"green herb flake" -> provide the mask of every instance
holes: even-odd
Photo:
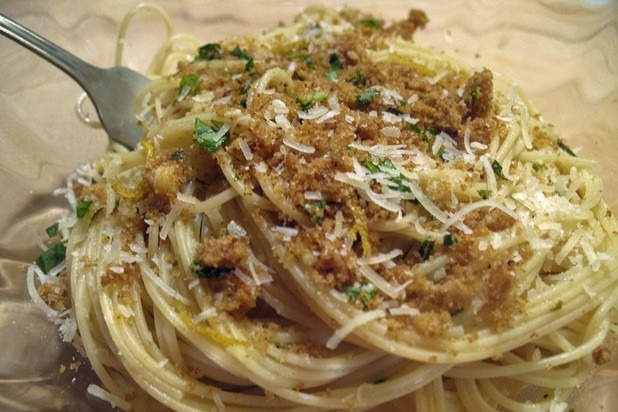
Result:
[[[562,300],[558,300],[555,305],[551,310],[551,311],[555,311],[560,310],[563,306],[563,302]]]
[[[503,179],[507,179],[506,178],[503,173],[503,168],[501,164],[496,160],[495,159],[492,163],[492,168],[495,174],[499,177]]]
[[[350,286],[345,288],[344,292],[347,296],[351,298],[355,298],[359,296],[361,292],[361,288],[360,287]]]
[[[448,247],[453,246],[458,242],[457,237],[456,239],[455,235],[449,233],[443,236],[443,245]]]
[[[448,160],[445,157],[445,149],[443,145],[439,150],[437,154],[442,160]]]
[[[59,227],[59,223],[57,222],[52,225],[46,228],[45,230],[47,234],[49,237],[53,237],[57,235],[58,233]]]
[[[382,23],[378,20],[374,18],[366,18],[364,19],[359,20],[360,24],[366,27],[374,29],[379,29],[382,27]]]
[[[359,88],[365,87],[366,83],[366,79],[364,75],[362,73],[361,69],[356,69],[355,74],[352,76],[346,79],[347,82],[352,84]]]
[[[84,217],[87,213],[92,203],[92,201],[83,201],[79,202],[76,208],[76,213],[78,218],[80,219]]]
[[[380,167],[369,158],[367,158],[363,163],[364,166],[372,173],[380,173],[381,171]]]
[[[372,102],[375,97],[379,95],[379,91],[375,89],[368,89],[364,91],[356,98],[357,102],[361,104],[366,105]]]
[[[435,128],[431,127],[426,128],[422,128],[417,124],[411,124],[410,129],[421,137],[422,141],[428,143],[432,141],[438,133],[438,132]]]
[[[301,109],[301,110],[305,112],[309,110],[313,107],[315,103],[322,103],[328,97],[328,93],[324,91],[318,91],[314,93],[309,93],[300,95],[296,97],[295,102]]]
[[[38,267],[46,274],[50,272],[54,268],[64,261],[66,257],[66,242],[60,242],[48,248],[41,256],[37,258],[35,262]]]
[[[564,151],[571,156],[576,157],[577,157],[575,153],[572,150],[566,143],[564,140],[559,138],[557,141],[558,146]]]
[[[325,75],[328,80],[332,82],[337,81],[337,71],[342,70],[343,68],[343,64],[337,53],[332,53],[328,59],[329,69]]]
[[[343,64],[338,54],[334,53],[332,53],[329,58],[329,65],[331,70],[342,70],[343,68]]]
[[[492,194],[492,191],[487,189],[482,189],[477,191],[480,197],[484,200],[486,200],[490,198]]]
[[[396,168],[394,164],[389,160],[388,159],[381,162],[380,166],[382,170],[386,169],[391,170],[396,170]]]
[[[394,183],[394,185],[390,185],[388,186],[400,192],[408,193],[412,191],[411,190],[410,187],[408,183],[408,179],[402,174],[398,175],[400,176],[396,176],[389,179],[389,181]]]
[[[537,172],[538,172],[544,169],[545,167],[544,165],[536,162],[535,161],[532,165],[533,170]]]
[[[360,300],[366,308],[369,302],[376,298],[378,294],[378,289],[371,284],[363,286],[349,286],[344,289],[344,292],[349,299],[354,300]]]
[[[424,240],[422,244],[420,245],[419,252],[423,260],[425,261],[429,259],[433,252],[435,241],[429,238]]]
[[[202,46],[198,49],[198,60],[217,60],[222,58],[223,56],[222,50],[220,44],[216,43],[209,43]]]
[[[193,271],[198,278],[212,279],[225,277],[229,275],[229,273],[234,269],[230,268],[224,268],[226,267],[221,268],[205,266],[202,265],[198,262],[193,262],[190,267],[191,271]]]
[[[184,95],[185,96],[189,93],[195,93],[199,88],[200,79],[198,75],[194,74],[187,74],[189,75],[184,75],[181,79],[179,86],[179,95]]]
[[[337,74],[336,70],[330,69],[325,74],[326,79],[332,82],[335,82],[337,79]]]
[[[255,67],[255,63],[253,59],[254,58],[250,58],[247,62],[244,69],[246,71],[244,72],[249,72]]]
[[[471,105],[474,106],[476,102],[478,97],[479,89],[478,87],[473,87],[470,93],[471,99]]]
[[[314,222],[319,225],[323,224],[324,214],[326,205],[323,200],[318,200],[320,201],[315,201],[310,203],[306,203],[302,206],[305,210],[311,217]]]
[[[246,49],[242,49],[237,45],[229,54],[234,57],[236,57],[240,59],[243,59],[247,61],[244,68],[245,72],[249,72],[255,67],[255,63],[253,58],[249,55],[247,50]]]
[[[379,163],[375,163],[371,158],[367,158],[362,164],[372,173],[378,173],[382,172],[386,170],[396,170],[395,165],[389,160],[385,160]],[[389,177],[389,181],[393,183],[390,187],[395,190],[407,193],[412,192],[408,183],[409,181],[402,173],[397,176]]]
[[[239,58],[246,60],[250,60],[251,58],[248,53],[247,49],[242,49],[237,45],[230,53],[231,56]]]
[[[212,127],[196,117],[194,129],[194,142],[203,149],[209,152],[214,152],[221,147],[224,142],[229,139],[229,131],[218,137],[217,138],[217,133],[223,123],[215,120],[211,120]]]
[[[313,100],[316,102],[321,103],[325,101],[328,96],[328,93],[325,91],[318,91],[313,94]]]

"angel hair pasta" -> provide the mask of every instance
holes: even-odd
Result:
[[[404,21],[385,21],[354,10],[311,8],[291,23],[256,37],[242,37],[200,46],[189,62],[181,62],[176,73],[153,81],[137,100],[137,116],[145,131],[139,149],[111,153],[92,166],[81,169],[69,188],[77,215],[63,222],[58,233],[62,240],[30,270],[29,285],[34,292],[36,275],[47,281],[32,296],[70,332],[77,327],[77,337],[102,385],[90,390],[124,409],[155,401],[177,411],[210,410],[267,411],[321,409],[436,410],[566,410],[569,394],[608,356],[607,337],[616,332],[615,313],[618,277],[616,223],[602,198],[602,180],[591,171],[594,162],[576,157],[513,84],[486,69],[471,70],[450,57],[412,42],[413,33],[428,21],[422,12],[412,11]]]

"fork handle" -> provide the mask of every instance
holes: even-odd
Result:
[[[5,15],[0,13],[0,33],[6,37],[27,48],[36,54],[45,59],[63,71],[79,83],[82,88],[87,91],[87,85],[98,77],[98,73],[100,69],[86,62],[64,49],[39,35]]]

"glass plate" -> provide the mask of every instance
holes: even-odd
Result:
[[[44,228],[53,223],[65,205],[64,199],[51,195],[77,165],[100,158],[109,144],[104,132],[83,124],[76,115],[76,101],[82,90],[62,72],[6,39],[0,38],[0,188],[0,353],[0,410],[108,410],[110,406],[84,393],[93,378],[88,366],[71,347],[59,340],[57,330],[31,302],[25,288],[25,269],[42,252],[35,239],[45,237]],[[365,1],[356,0],[348,4],[387,18],[403,18],[411,6],[425,10],[431,20],[427,29],[417,34],[416,39],[420,44],[435,46],[459,57],[472,66],[489,68],[515,80],[526,92],[547,121],[555,125],[569,145],[584,157],[598,160],[598,170],[606,185],[605,198],[614,212],[618,211],[618,163],[613,160],[618,148],[618,2],[609,0],[570,1],[530,0],[513,2],[417,0],[413,2],[391,0]],[[1,0],[0,10],[90,62],[102,66],[113,65],[119,22],[136,1],[114,0],[99,2]],[[170,14],[176,32],[192,33],[205,42],[244,33],[256,33],[281,21],[288,21],[309,3],[301,1],[197,1],[158,1]],[[142,71],[164,37],[164,25],[152,12],[138,15],[130,29],[125,64]],[[576,411],[609,411],[618,404],[618,365],[616,361],[602,369],[574,398]]]

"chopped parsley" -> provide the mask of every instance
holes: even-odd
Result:
[[[482,189],[477,191],[480,197],[484,200],[486,200],[490,198],[492,194],[492,191],[488,189]]]
[[[251,71],[252,68],[255,67],[255,63],[253,59],[248,53],[247,49],[242,49],[237,45],[230,53],[231,56],[246,60],[247,62],[244,69],[246,73],[247,72]]]
[[[478,97],[479,89],[478,87],[473,87],[470,93],[471,99],[471,105],[474,106],[476,102]]]
[[[244,72],[249,72],[255,67],[255,63],[253,59],[254,58],[250,58],[247,62],[244,69],[246,71]]]
[[[296,97],[295,102],[300,107],[302,111],[308,111],[313,107],[315,103],[322,103],[328,97],[328,93],[324,91],[319,91],[312,93],[302,94]]]
[[[366,79],[364,75],[362,73],[361,69],[356,69],[355,74],[352,76],[346,79],[347,82],[352,84],[359,88],[365,87],[366,83]]]
[[[209,43],[202,46],[198,49],[198,56],[199,60],[214,60],[221,59],[223,56],[222,50],[220,44],[216,43]]]
[[[552,311],[556,311],[561,309],[563,305],[563,301],[562,300],[558,300],[554,307],[550,310]]]
[[[441,146],[437,154],[442,160],[447,161],[447,157],[446,159],[445,155],[446,152],[444,146]]]
[[[453,234],[447,233],[449,234],[444,235],[443,240],[443,245],[449,247],[447,246],[452,246],[456,244],[458,240],[457,239]]]
[[[382,172],[386,170],[396,170],[396,168],[390,160],[384,160],[379,163],[375,163],[371,158],[367,158],[362,164],[372,173],[378,173]],[[397,176],[389,177],[389,181],[393,183],[393,185],[388,185],[393,189],[398,191],[407,193],[411,192],[408,182],[409,180],[401,173]]]
[[[311,217],[314,222],[320,226],[323,222],[326,203],[322,200],[318,200],[310,203],[304,203],[303,207]]]
[[[84,217],[87,213],[92,203],[92,201],[88,201],[84,200],[84,201],[79,202],[76,208],[76,213],[78,218],[80,219]]]
[[[388,186],[400,192],[408,193],[412,191],[411,190],[410,187],[408,183],[408,179],[402,174],[398,175],[400,176],[394,176],[388,180],[394,183],[394,185],[390,185]]]
[[[366,18],[364,19],[359,20],[360,24],[366,27],[374,29],[379,29],[382,27],[382,23],[378,20],[374,18]]]
[[[237,45],[230,53],[231,56],[247,60],[251,59],[246,49],[242,49]]]
[[[375,97],[379,95],[379,91],[375,89],[367,89],[364,91],[359,95],[357,97],[356,101],[361,104],[366,105],[372,102]]]
[[[494,172],[497,176],[503,179],[507,179],[506,178],[503,173],[503,168],[501,164],[496,160],[494,160],[491,165]]]
[[[366,168],[372,173],[380,173],[382,170],[378,164],[374,163],[371,159],[372,158],[367,158],[363,163]]]
[[[364,306],[367,306],[369,302],[376,298],[378,293],[378,289],[371,285],[358,286],[358,282],[355,286],[349,286],[344,289],[344,293],[352,300],[360,300]]]
[[[184,75],[181,79],[179,87],[179,95],[183,97],[190,93],[194,93],[199,90],[199,86],[200,80],[199,76],[196,74],[187,74],[189,75]]]
[[[329,64],[331,69],[339,70],[343,69],[343,64],[338,54],[334,53],[332,53],[329,58]]]
[[[46,274],[65,260],[66,256],[66,241],[55,244],[48,248],[35,262],[38,267]]]
[[[565,142],[563,139],[559,138],[557,141],[558,146],[564,151],[571,156],[576,157],[576,155],[572,150]]]
[[[229,131],[218,137],[217,134],[223,123],[213,119],[211,121],[212,127],[196,117],[194,129],[194,142],[203,149],[209,152],[215,152],[225,141],[229,139]]]
[[[336,70],[330,69],[325,73],[325,76],[329,81],[334,82],[337,80],[337,75]]]
[[[534,162],[532,165],[533,170],[537,172],[538,172],[544,169],[545,167],[546,166],[540,163]]]
[[[49,237],[53,237],[57,235],[59,228],[59,223],[57,222],[52,225],[46,228],[45,230],[47,234]]]
[[[193,262],[190,267],[190,268],[195,274],[198,278],[214,279],[219,278],[225,277],[234,269],[230,268],[223,268],[204,266],[197,262]]]
[[[433,252],[435,241],[431,239],[428,238],[423,241],[419,248],[419,252],[423,260],[425,261],[429,259]]]
[[[426,128],[422,128],[417,124],[411,124],[410,129],[421,137],[422,141],[428,143],[438,134],[438,132],[435,128],[431,127]]]
[[[241,88],[240,93],[242,95],[247,95],[249,90],[251,86],[251,81],[247,81],[243,87]],[[246,97],[240,100],[240,105],[244,108],[248,107],[247,106],[247,99]]]
[[[329,58],[329,62],[330,70],[335,71],[344,69],[343,68],[343,64],[338,54],[334,53],[332,53]]]

